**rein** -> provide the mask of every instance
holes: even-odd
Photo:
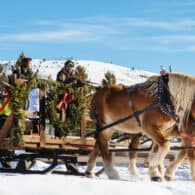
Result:
[[[114,126],[124,122],[132,118],[137,115],[139,115],[145,112],[158,108],[160,106],[157,102],[157,104],[152,104],[148,106],[141,110],[137,111],[136,110],[133,114],[129,115],[128,116],[121,119],[105,126],[100,128],[100,127],[96,129],[98,132],[98,133],[108,128],[110,128]]]
[[[95,131],[96,132],[89,133],[84,137],[90,137],[88,136],[96,134],[97,137],[97,133],[98,134],[104,130],[105,130],[112,127],[124,122],[128,120],[129,120],[137,115],[137,116],[145,112],[155,109],[160,107],[161,106],[157,103],[149,105],[148,106],[141,110],[135,111],[134,113],[127,116],[114,122],[109,124],[102,127],[97,127]]]

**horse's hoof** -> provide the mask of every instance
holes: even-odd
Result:
[[[94,174],[92,173],[87,171],[86,173],[85,171],[85,176],[89,178],[93,178],[94,176]]]
[[[171,181],[172,179],[172,177],[168,176],[165,175],[164,177],[166,181]]]
[[[160,182],[162,182],[162,178],[158,176],[153,176],[155,177],[151,177],[151,181]]]
[[[114,180],[120,180],[120,177],[118,173],[114,168],[113,170],[107,173],[109,179]]]

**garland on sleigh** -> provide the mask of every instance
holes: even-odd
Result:
[[[56,129],[60,131],[61,135],[66,136],[70,130],[77,129],[75,128],[80,128],[81,120],[84,110],[88,109],[90,105],[92,95],[91,91],[95,89],[92,87],[86,85],[82,87],[77,88],[72,84],[67,84],[65,85],[61,83],[53,81],[52,79],[45,80],[37,78],[37,73],[30,75],[30,78],[27,78],[26,82],[18,84],[12,85],[10,88],[10,94],[12,98],[10,105],[14,113],[14,120],[12,129],[13,133],[12,141],[14,145],[19,145],[23,144],[22,136],[26,129],[25,109],[24,111],[26,102],[28,98],[29,92],[34,88],[40,88],[46,94],[45,113],[45,117],[49,119],[51,125]],[[56,107],[59,100],[59,96],[65,93],[63,92],[70,93],[74,93],[74,99],[71,103],[72,116],[67,116],[64,122],[61,121],[57,112]],[[81,66],[77,66],[75,71],[75,75],[82,80],[87,80],[87,74],[85,68]],[[23,53],[21,53],[16,63],[15,67],[16,69],[20,67],[22,63],[22,59],[25,57]],[[10,78],[8,79],[7,75],[4,72],[0,77],[0,82],[2,81],[9,82]],[[78,130],[78,136],[80,133]],[[4,69],[0,67],[2,69],[0,72]]]
[[[13,133],[14,131],[12,139],[14,145],[19,145],[23,144],[22,136],[26,128],[25,110],[24,110],[26,102],[28,98],[28,95],[29,93],[32,89],[37,87],[36,76],[37,75],[34,75],[31,80],[30,80],[26,82],[21,85],[17,84],[13,86],[10,87],[10,93],[12,98],[11,101],[10,105],[12,109],[14,112],[14,120],[12,129]]]
[[[39,88],[46,92],[45,117],[49,119],[50,123],[53,127],[59,131],[62,136],[66,136],[70,130],[80,128],[81,118],[83,113],[90,101],[89,98],[86,98],[86,94],[89,93],[90,89],[88,86],[78,88],[71,84],[65,85],[61,83],[54,81],[50,79],[46,80],[40,79],[37,78],[36,73],[30,80],[20,85],[11,86],[10,91],[12,98],[11,103],[11,107],[13,110],[15,115],[14,120],[14,124],[13,129],[14,135],[12,138],[14,145],[19,145],[23,144],[22,136],[26,129],[26,123],[24,107],[30,91],[34,88]],[[64,122],[61,121],[57,112],[56,107],[59,100],[59,95],[63,94],[64,92],[69,93],[74,93],[74,99],[71,103],[72,114],[71,116],[67,116]]]

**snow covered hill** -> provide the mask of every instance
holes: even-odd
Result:
[[[115,74],[118,83],[129,85],[136,83],[145,81],[146,79],[147,78],[153,74],[149,72],[140,70],[135,70],[122,66],[109,63],[100,62],[96,61],[81,60],[77,60],[76,62],[77,66],[81,65],[85,67],[88,74],[89,80],[93,82],[101,83],[101,81],[104,77],[104,74],[108,71],[110,71]],[[56,75],[59,70],[63,67],[65,60],[45,60],[37,59],[33,60],[33,69],[35,72],[38,68],[40,76],[46,78],[47,78],[50,74],[53,79],[56,79]],[[10,62],[4,61],[0,61],[0,63],[4,65],[4,70],[5,68],[6,73],[10,74],[11,72],[11,65],[14,65],[15,61],[8,61]]]

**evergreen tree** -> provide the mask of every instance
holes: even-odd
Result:
[[[110,84],[116,84],[116,78],[114,74],[112,72],[108,71],[104,74],[104,78],[105,77],[102,81],[102,85],[104,86]]]

